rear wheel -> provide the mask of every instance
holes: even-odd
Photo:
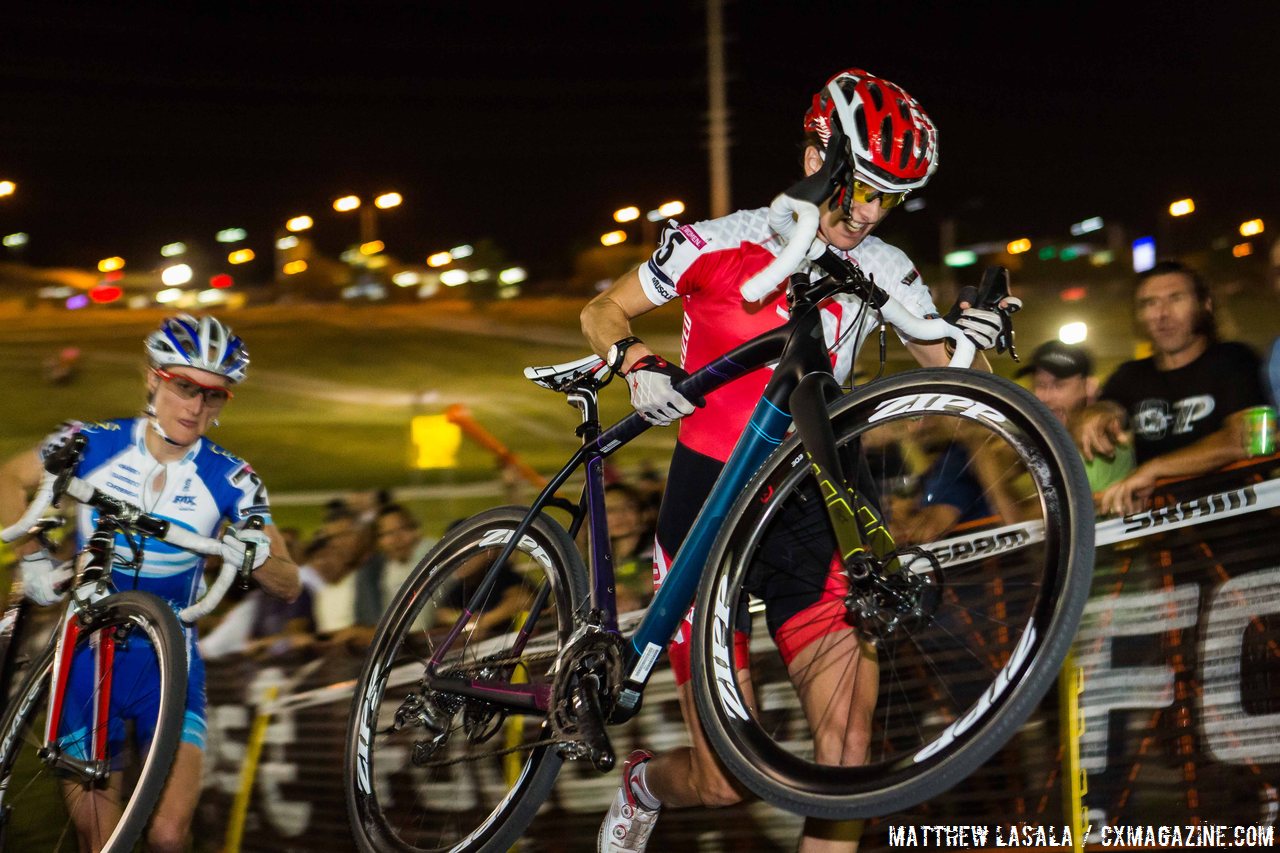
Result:
[[[131,591],[110,595],[96,606],[92,623],[80,631],[73,653],[70,680],[63,699],[62,722],[52,744],[45,739],[51,673],[56,659],[52,643],[33,664],[0,723],[0,790],[3,794],[4,851],[77,850],[77,829],[96,833],[96,843],[107,853],[131,851],[146,827],[167,778],[181,736],[186,698],[187,670],[183,634],[172,608],[149,593]],[[109,710],[105,728],[108,746],[104,759],[95,760],[91,748],[94,702],[106,683],[95,671],[94,658],[105,637],[115,645]]]
[[[424,679],[426,662],[439,655],[438,675],[551,687],[555,657],[571,635],[579,602],[586,600],[585,569],[565,529],[546,516],[539,516],[520,541],[512,558],[470,620],[443,653],[442,644],[528,510],[512,507],[482,513],[456,527],[428,554],[405,583],[385,615],[357,685],[347,739],[345,780],[354,836],[363,851],[505,850],[516,842],[551,792],[561,764],[544,714],[514,715],[481,700],[429,688]]]
[[[700,588],[695,625],[695,691],[701,718],[714,747],[732,773],[760,796],[790,810],[832,820],[881,815],[911,807],[958,783],[1011,737],[1053,682],[1086,602],[1093,559],[1093,507],[1080,460],[1065,431],[1031,395],[1011,382],[983,373],[946,369],[903,373],[842,398],[832,408],[833,428],[849,469],[864,455],[874,488],[861,515],[864,531],[886,519],[896,542],[881,539],[878,558],[840,560],[828,516],[796,438],[783,445],[744,491],[727,518]],[[750,634],[750,677],[735,677],[729,663],[736,631]]]

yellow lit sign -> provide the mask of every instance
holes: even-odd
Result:
[[[255,253],[249,249],[241,249],[231,252],[228,256],[228,263],[235,265],[251,262],[255,257]]]
[[[1264,224],[1262,219],[1253,219],[1242,223],[1239,227],[1239,233],[1245,237],[1251,237],[1263,233],[1264,229]]]
[[[379,240],[375,240],[369,242],[363,243],[359,248],[360,253],[367,256],[377,254],[381,252],[385,249],[385,245],[383,241]]]
[[[125,268],[125,260],[117,256],[113,256],[99,261],[98,268],[100,272],[112,272]]]
[[[462,432],[459,426],[449,421],[446,415],[421,415],[411,419],[411,432],[415,451],[414,467],[420,469],[457,468],[457,455],[462,439]]]
[[[286,223],[286,229],[291,232],[298,232],[312,228],[314,223],[312,217],[305,215],[301,215],[290,218]]]
[[[1169,207],[1169,212],[1171,216],[1177,217],[1187,215],[1195,211],[1195,206],[1193,200],[1189,198],[1185,198],[1171,203]]]
[[[285,264],[283,267],[284,274],[289,275],[297,274],[303,272],[309,267],[305,260],[295,260]]]
[[[440,267],[449,264],[453,259],[451,252],[443,251],[430,255],[427,259],[428,266],[433,267]]]

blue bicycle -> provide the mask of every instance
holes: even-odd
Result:
[[[693,628],[693,679],[702,726],[729,771],[763,799],[797,813],[836,819],[880,815],[912,806],[956,784],[1009,739],[1052,684],[1075,630],[1087,596],[1093,558],[1093,505],[1078,455],[1060,424],[1025,389],[987,373],[949,368],[910,370],[843,393],[833,378],[817,306],[838,294],[856,294],[870,312],[917,339],[954,341],[953,368],[970,364],[974,346],[945,319],[918,319],[837,255],[812,253],[825,276],[791,276],[787,324],[748,342],[691,375],[679,388],[691,400],[760,367],[774,364],[772,379],[657,595],[634,630],[620,631],[604,506],[603,460],[649,427],[637,414],[604,429],[598,419],[598,394],[612,374],[598,356],[524,371],[537,384],[563,393],[580,411],[582,445],[530,507],[504,507],[479,514],[451,530],[415,569],[384,616],[357,684],[346,742],[346,794],[355,837],[362,851],[505,850],[534,823],[566,759],[586,759],[604,771],[615,763],[607,728],[635,715],[657,660],[697,596]],[[786,670],[765,629],[770,605],[786,595],[823,596],[873,663],[874,685],[853,686],[867,746],[857,761],[822,762],[813,740],[823,707],[805,694],[809,675]],[[792,239],[775,264],[743,287],[745,297],[757,299],[802,262],[816,230],[816,207],[784,194],[775,202],[776,230]],[[850,666],[849,648],[825,650],[818,639],[811,671]],[[576,504],[556,495],[580,468],[586,481]],[[941,514],[927,498],[944,493],[965,495]],[[926,495],[911,496],[912,470],[923,470]],[[573,542],[586,525],[586,560]],[[548,512],[567,511],[567,529]]]

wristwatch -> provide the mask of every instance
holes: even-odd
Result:
[[[617,374],[622,374],[621,368],[627,351],[632,345],[642,342],[640,338],[634,335],[623,338],[612,344],[607,351],[606,358],[606,362],[612,371]]]

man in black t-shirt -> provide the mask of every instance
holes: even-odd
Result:
[[[1099,501],[1102,513],[1132,513],[1145,508],[1157,479],[1204,474],[1244,457],[1242,410],[1265,403],[1258,356],[1245,344],[1218,341],[1209,288],[1196,271],[1176,261],[1163,261],[1139,277],[1135,294],[1136,318],[1153,345],[1153,357],[1123,363],[1103,386],[1098,403],[1088,409],[1081,424],[1081,449],[1086,459],[1114,454],[1116,444],[1133,444],[1138,468],[1130,475],[1106,490]]]

